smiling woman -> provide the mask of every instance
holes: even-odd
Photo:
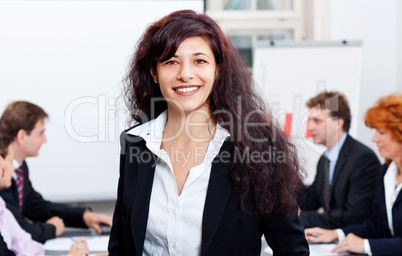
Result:
[[[302,225],[298,217],[294,194],[302,180],[295,148],[288,140],[253,89],[251,75],[238,52],[214,21],[206,15],[187,10],[173,13],[150,25],[138,43],[126,79],[125,92],[127,106],[138,125],[123,132],[121,138],[121,160],[118,193],[109,244],[110,256],[137,255],[260,255],[262,234],[276,255],[308,255],[308,245],[304,237]]]
[[[156,63],[156,68],[151,67],[151,71],[154,81],[158,81],[161,92],[164,98],[168,99],[168,109],[172,109],[182,110],[187,113],[203,107],[208,111],[207,101],[211,92],[213,84],[215,80],[216,72],[216,64],[214,55],[207,41],[201,37],[191,37],[184,40],[179,46],[174,56],[168,60]]]
[[[4,175],[6,164],[6,163],[3,157],[3,151],[4,151],[1,146],[0,144],[0,188],[1,190],[4,186],[5,188],[4,183]]]
[[[3,158],[4,150],[1,144],[1,134],[0,136],[0,188],[1,190],[4,186],[3,182],[4,178],[4,173],[6,165],[6,163],[4,159]],[[0,231],[0,255],[9,256],[15,256],[15,254],[11,251],[8,249],[7,245],[4,241],[4,239]]]
[[[375,107],[371,108],[367,112],[365,121],[367,126],[376,129],[376,133],[374,135],[372,140],[377,144],[380,154],[386,159],[386,163],[389,164],[394,160],[402,157],[402,126],[401,122],[402,118],[402,95],[390,95],[380,99]],[[401,161],[401,168],[402,166],[402,158]]]
[[[12,174],[15,169],[15,168],[12,162],[14,155],[13,150],[11,146],[7,146],[1,150],[0,155],[4,157],[5,167],[4,166],[4,171],[1,177],[0,188],[0,189],[10,187],[12,183]]]
[[[0,255],[10,256],[21,255],[44,256],[45,252],[42,244],[33,240],[31,235],[21,228],[21,227],[9,209],[7,209],[5,201],[0,196]],[[12,184],[12,174],[15,168],[12,162],[14,155],[13,149],[8,139],[0,134],[0,190],[10,187]],[[81,239],[72,245],[67,255],[76,256],[88,255],[89,251],[85,240]]]
[[[0,170],[1,168],[0,177],[0,190],[11,186],[12,172],[13,174],[14,168],[15,169],[13,164],[12,161],[14,157],[14,153],[9,141],[0,134],[0,155],[1,159]]]

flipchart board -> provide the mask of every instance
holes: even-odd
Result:
[[[283,127],[285,132],[298,147],[300,158],[308,174],[304,184],[311,184],[315,177],[316,165],[321,154],[325,151],[324,147],[313,143],[307,130],[308,120],[308,110],[305,104],[308,100],[324,90],[336,90],[346,94],[351,108],[352,120],[350,132],[351,136],[356,135],[357,127],[357,122],[362,122],[361,117],[357,117],[359,102],[360,79],[362,56],[362,42],[337,41],[339,42],[275,42],[268,46],[261,46],[254,48],[253,77],[258,89],[270,106],[274,116]]]
[[[127,70],[130,57],[146,26],[171,12],[182,9],[191,9],[200,13],[204,13],[204,0],[178,0],[82,1],[64,0],[56,1],[12,1],[0,1],[0,113],[11,102],[17,100],[26,100],[41,106],[49,115],[49,119],[46,123],[46,133],[48,141],[42,147],[38,157],[27,158],[27,162],[30,168],[30,176],[35,188],[48,200],[67,202],[115,200],[117,193],[117,184],[119,172],[119,134],[129,126],[126,121],[128,112],[120,96],[122,89],[122,80]]]

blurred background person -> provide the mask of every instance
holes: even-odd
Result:
[[[380,163],[375,153],[369,148],[353,138],[348,133],[351,122],[351,115],[348,101],[345,95],[337,91],[324,91],[309,100],[306,104],[309,109],[308,117],[309,119],[308,128],[312,136],[314,143],[325,146],[326,150],[320,158],[317,164],[316,175],[313,183],[305,189],[300,206],[301,210],[300,217],[305,227],[340,228],[349,225],[359,223],[370,216],[375,196]]]
[[[363,223],[349,226],[342,229],[330,230],[319,228],[306,229],[305,233],[308,240],[312,242],[339,242],[333,250],[334,253],[349,252],[372,255],[391,255],[398,256],[402,255],[402,196],[400,192],[402,187],[402,94],[393,94],[379,99],[376,105],[368,110],[366,114],[365,122],[368,127],[375,128],[375,133],[371,140],[377,144],[380,155],[385,158],[385,164],[381,167],[377,193],[371,217],[364,221]]]
[[[73,207],[67,204],[57,203],[45,200],[34,188],[29,177],[29,169],[25,158],[37,156],[41,147],[47,140],[45,133],[45,121],[48,116],[46,112],[40,107],[32,103],[24,101],[18,101],[10,103],[3,113],[0,119],[0,132],[5,140],[10,144],[13,149],[15,170],[13,174],[12,185],[0,192],[0,195],[6,203],[6,206],[13,214],[22,228],[26,231],[31,234],[33,239],[44,244],[46,240],[60,236],[64,233],[65,226],[86,228],[88,227],[93,228],[99,233],[101,233],[100,224],[112,225],[112,218],[104,214],[95,213],[84,207]]]
[[[44,256],[45,252],[42,244],[37,242],[32,239],[31,235],[22,229],[10,211],[6,207],[4,200],[0,196],[0,255],[3,256],[15,255],[38,256]],[[13,159],[13,148],[9,145],[9,141],[3,138],[0,133],[0,190],[11,186],[12,175],[14,168],[12,161]],[[71,246],[68,255],[77,256],[89,255],[89,251],[85,240],[80,238],[75,241]]]

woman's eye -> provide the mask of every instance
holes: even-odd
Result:
[[[198,64],[202,64],[206,63],[206,61],[201,59],[200,60],[196,60],[197,65]]]
[[[387,132],[384,130],[380,129],[376,129],[376,131],[379,135],[383,135]]]
[[[178,63],[176,61],[173,60],[165,62],[166,65],[172,65]]]

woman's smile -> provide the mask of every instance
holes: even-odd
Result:
[[[181,86],[173,89],[178,93],[178,94],[186,96],[189,95],[193,95],[194,93],[192,92],[196,92],[200,87],[201,86]]]
[[[191,112],[205,106],[212,90],[213,85],[215,81],[216,73],[217,68],[214,55],[208,43],[201,37],[190,37],[181,42],[174,55],[169,60],[158,62],[155,69],[150,69],[154,80],[158,81],[161,92],[163,96],[168,102],[168,109],[176,111],[177,110],[187,112]]]

